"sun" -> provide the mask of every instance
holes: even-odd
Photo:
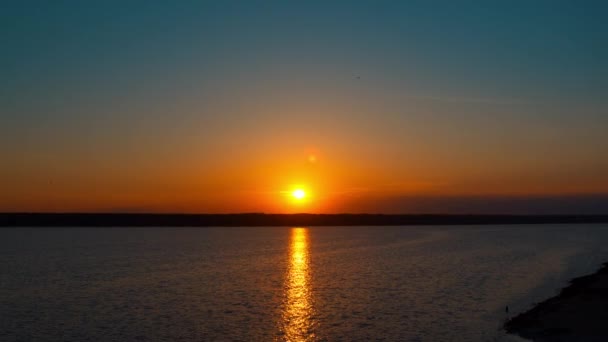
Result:
[[[300,189],[297,189],[293,191],[292,194],[293,197],[298,200],[301,200],[306,197],[306,192],[304,190]]]

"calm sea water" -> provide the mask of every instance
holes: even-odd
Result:
[[[554,294],[572,277],[592,272],[608,259],[608,225],[542,225],[534,226],[375,227],[253,228],[0,228],[0,341],[198,341],[370,341],[486,341],[515,339],[499,330],[506,317],[505,306],[509,305],[512,314]]]

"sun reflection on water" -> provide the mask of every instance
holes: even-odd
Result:
[[[288,341],[309,341],[314,339],[314,335],[312,323],[312,316],[314,312],[312,303],[310,283],[308,229],[306,228],[292,228],[291,232],[289,265],[285,287],[286,291],[282,319],[284,338]]]

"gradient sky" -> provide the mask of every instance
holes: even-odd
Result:
[[[0,8],[0,211],[309,212],[490,212],[589,213],[608,212],[608,4],[604,1],[190,1],[4,1]],[[309,196],[301,203],[293,203],[287,192],[302,186]]]

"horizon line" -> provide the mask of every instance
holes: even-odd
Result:
[[[583,214],[571,213],[550,214],[536,213],[477,213],[473,212],[469,213],[448,213],[436,212],[414,213],[395,213],[373,212],[347,212],[325,213],[304,212],[290,213],[268,212],[236,212],[224,213],[202,212],[141,212],[135,211],[131,212],[111,211],[0,211],[0,215],[185,215],[216,216],[259,215],[277,216],[278,215],[285,216],[308,215],[324,216],[371,215],[394,216],[608,216],[608,214],[600,213]]]

